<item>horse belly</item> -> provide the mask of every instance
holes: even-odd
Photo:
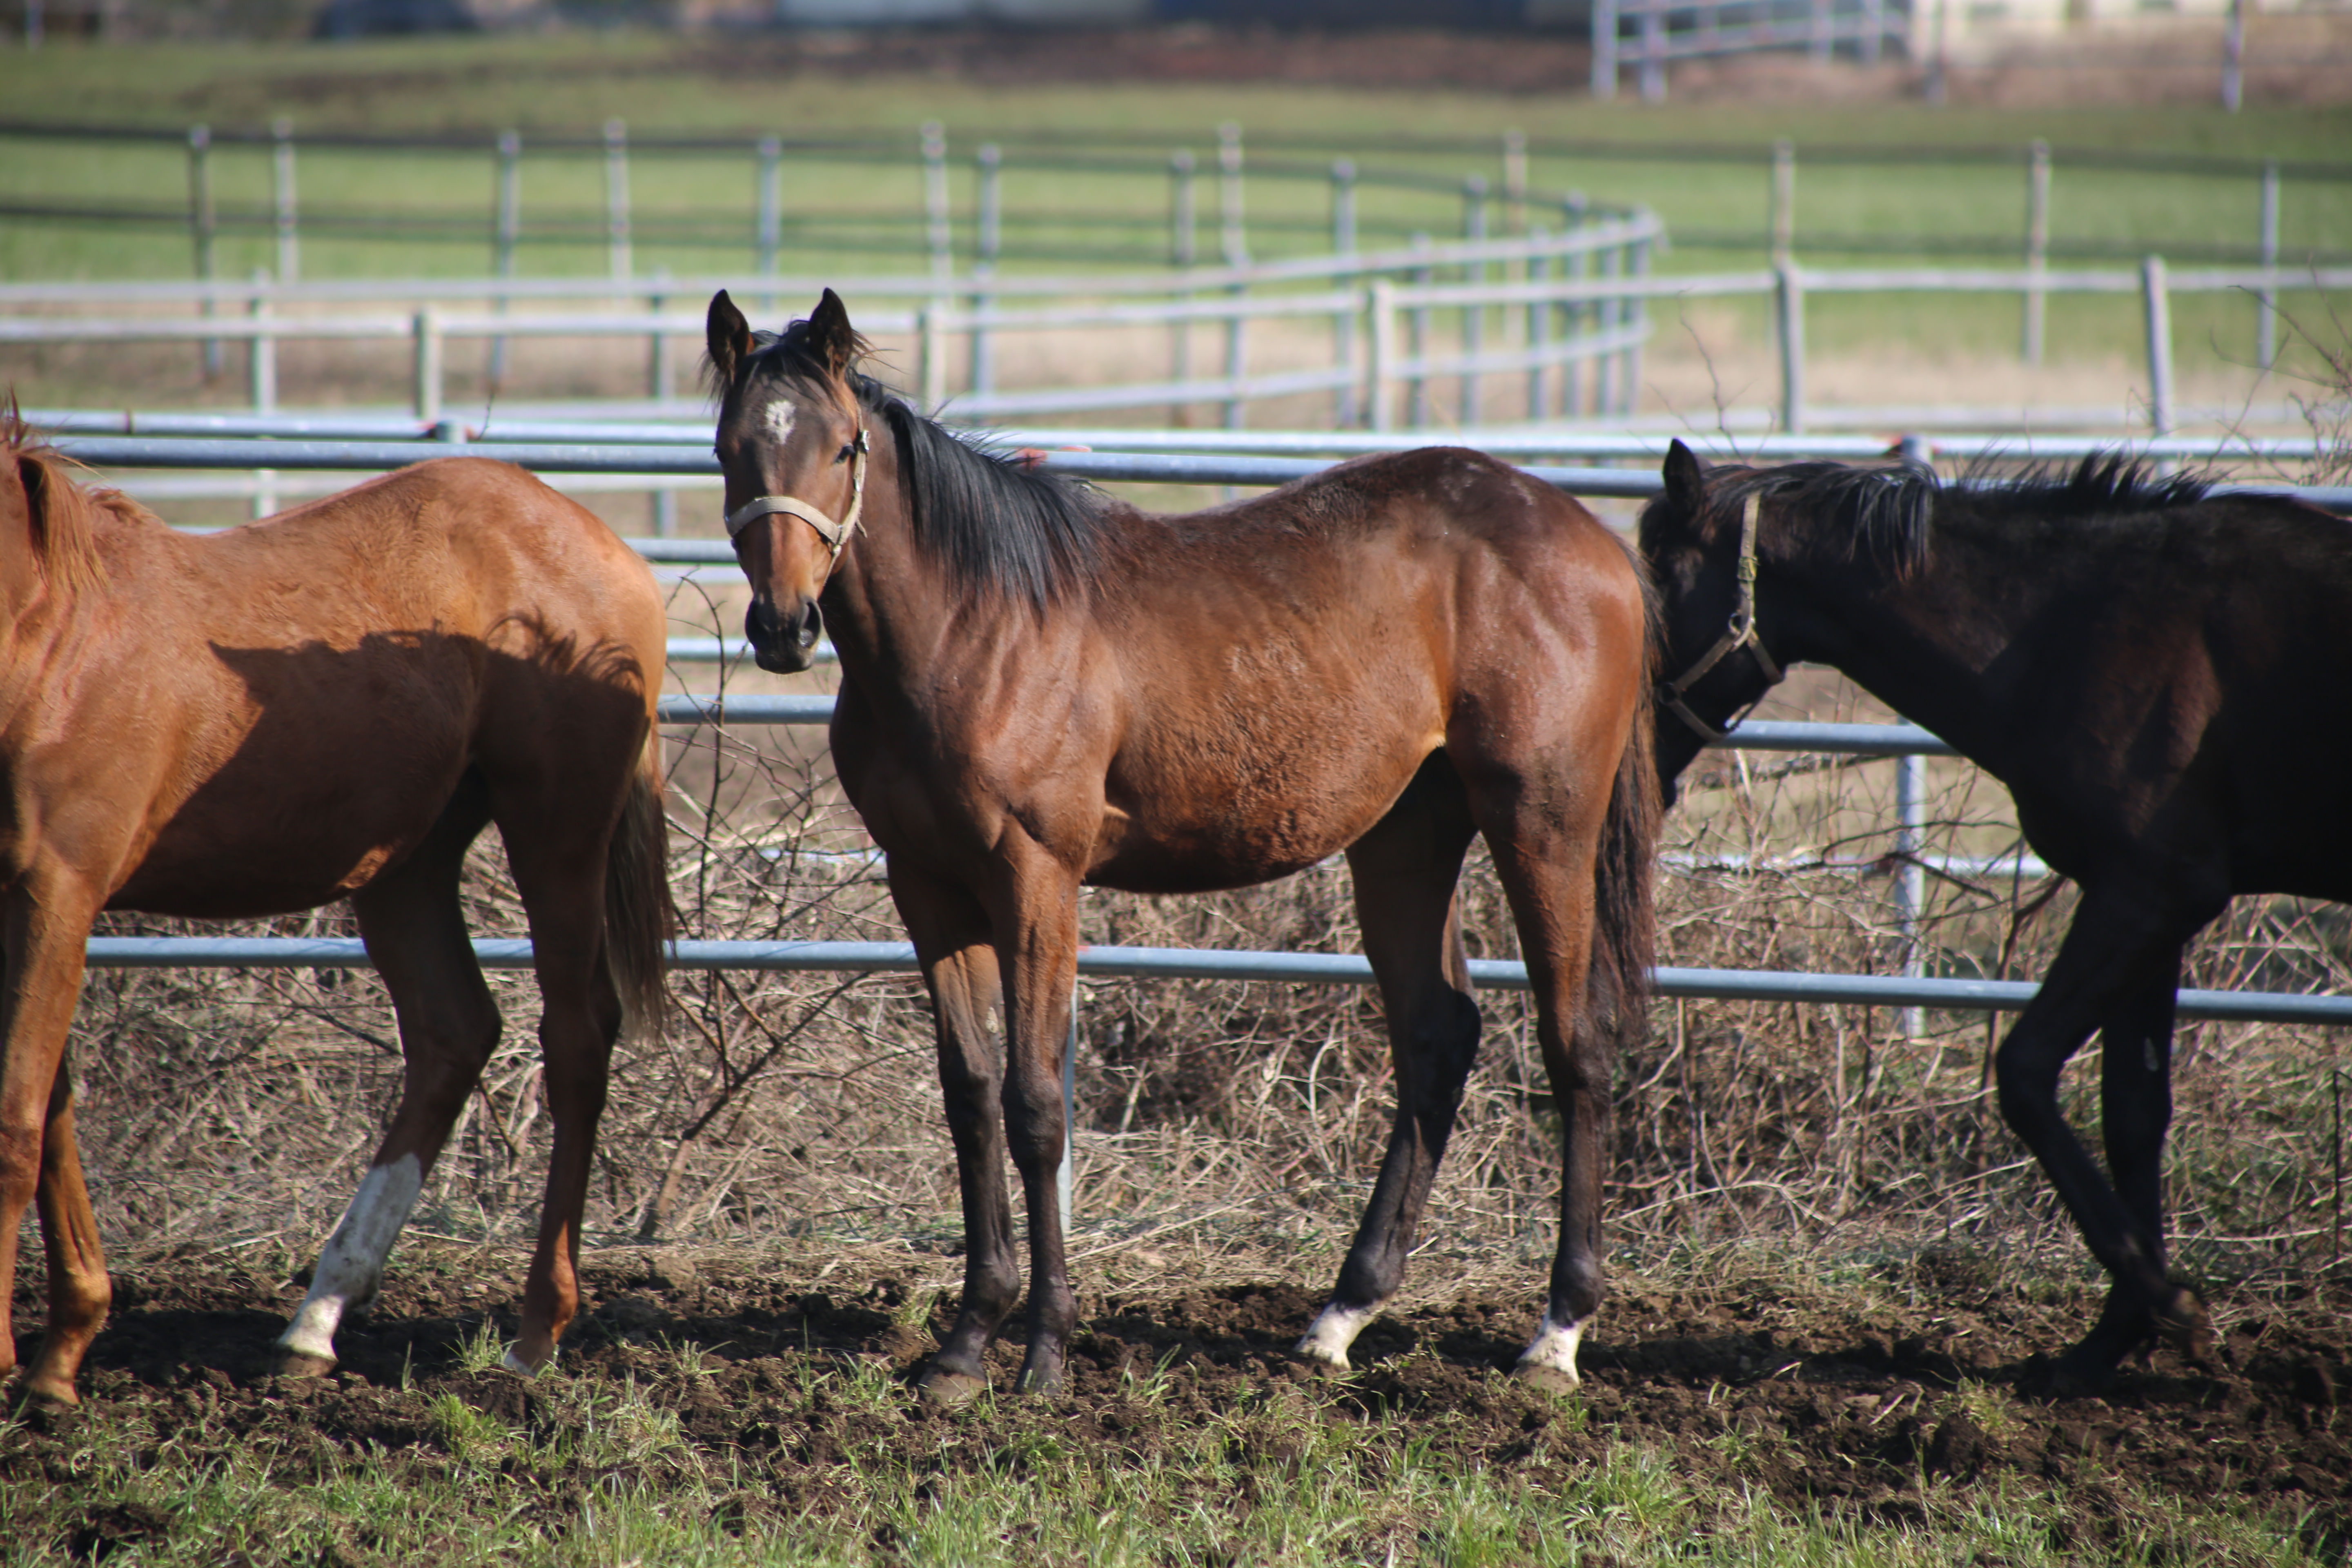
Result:
[[[1443,737],[1356,735],[1353,746],[1337,731],[1326,731],[1321,752],[1301,750],[1248,759],[1254,765],[1117,773],[1089,882],[1141,893],[1207,891],[1259,884],[1306,869],[1344,850],[1381,820]]]

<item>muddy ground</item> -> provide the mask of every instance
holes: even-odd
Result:
[[[2089,1321],[2089,1285],[2022,1282],[1991,1255],[1928,1252],[1858,1282],[1791,1287],[1790,1270],[1688,1269],[1675,1283],[1625,1274],[1586,1349],[1582,1395],[1558,1400],[1504,1376],[1531,1325],[1536,1281],[1485,1285],[1379,1321],[1360,1340],[1357,1374],[1320,1378],[1288,1354],[1320,1300],[1305,1279],[1187,1283],[1178,1258],[1156,1285],[1110,1290],[1087,1301],[1057,1425],[1085,1447],[1147,1464],[1172,1431],[1216,1421],[1257,1461],[1297,1452],[1296,1426],[1247,1419],[1254,1397],[1287,1383],[1325,1419],[1414,1437],[1478,1468],[1576,1471],[1623,1441],[1664,1450],[1685,1476],[1896,1525],[1920,1519],[1924,1487],[2010,1496],[2019,1488],[2067,1487],[2088,1521],[2134,1486],[2212,1501],[2232,1498],[2307,1517],[2306,1539],[2331,1558],[2352,1542],[2352,1291],[2338,1284],[2215,1291],[2219,1352],[2195,1366],[2165,1352],[2126,1368],[2105,1398],[2049,1397],[2044,1357]],[[681,1249],[593,1253],[584,1269],[590,1307],[565,1343],[562,1384],[633,1383],[677,1416],[684,1438],[750,1480],[746,1507],[824,1513],[855,1481],[845,1458],[926,1468],[989,1463],[1021,1417],[1009,1398],[981,1414],[936,1410],[908,1389],[864,1405],[811,1395],[811,1371],[862,1363],[905,1383],[950,1319],[955,1263],[947,1257],[865,1258],[818,1280],[805,1258]],[[74,1506],[60,1457],[91,1424],[127,1415],[308,1450],[322,1471],[371,1451],[431,1468],[447,1440],[431,1408],[446,1394],[521,1428],[561,1418],[551,1384],[460,1366],[487,1314],[510,1331],[514,1258],[427,1243],[404,1251],[373,1314],[341,1336],[345,1364],[331,1377],[297,1383],[268,1374],[268,1346],[299,1288],[231,1260],[152,1261],[120,1270],[116,1310],[84,1373],[82,1411],[0,1428],[0,1480],[58,1480],[57,1506]],[[37,1266],[18,1287],[20,1355],[37,1331]],[[997,1385],[1009,1384],[1015,1355],[1000,1344]]]

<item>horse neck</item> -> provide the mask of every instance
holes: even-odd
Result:
[[[1900,576],[1871,563],[1818,548],[1771,568],[1792,575],[1799,592],[1783,596],[1782,647],[1767,629],[1768,646],[1785,660],[1830,664],[1905,715],[1998,771],[2021,681],[2032,675],[2001,658],[2026,620],[2057,588],[2055,574],[2026,574],[1957,530],[1940,534],[1927,563]]]
[[[876,420],[871,427],[878,435],[858,531],[850,541],[821,601],[828,633],[846,674],[874,678],[908,690],[920,687],[908,679],[930,667],[940,645],[958,621],[960,608],[943,574],[915,541],[898,442],[886,421]]]

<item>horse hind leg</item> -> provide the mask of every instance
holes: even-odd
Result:
[[[1329,1301],[1296,1348],[1306,1358],[1345,1370],[1352,1342],[1398,1287],[1476,1054],[1480,1026],[1460,933],[1457,887],[1463,858],[1475,830],[1459,782],[1441,754],[1433,756],[1387,816],[1348,851],[1365,950],[1380,986],[1395,1068],[1399,1106],[1374,1190]]]
[[[78,1369],[106,1317],[110,1301],[110,1289],[94,1215],[83,1178],[74,1127],[69,1051],[60,1058],[53,1084],[43,1143],[37,1203],[42,1223],[49,1284],[49,1327],[25,1382],[28,1394],[67,1405],[75,1403],[74,1381]]]
[[[472,950],[457,896],[465,851],[487,817],[474,790],[451,803],[424,847],[352,898],[366,948],[390,994],[398,1025],[404,1066],[403,1094],[390,1126],[353,1199],[320,1252],[306,1298],[277,1342],[278,1371],[288,1375],[317,1375],[335,1366],[334,1336],[344,1317],[373,1300],[391,1250],[500,1036],[500,1017]]]

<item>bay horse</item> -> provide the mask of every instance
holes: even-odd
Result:
[[[458,899],[462,860],[484,826],[498,826],[533,941],[554,1155],[512,1365],[542,1365],[575,1310],[578,1235],[610,1053],[626,1021],[657,1015],[667,910],[656,700],[664,664],[665,610],[646,567],[600,520],[516,468],[476,458],[425,462],[252,525],[202,537],[175,532],[117,491],[88,490],[9,414],[0,437],[0,1377],[17,1362],[7,1314],[22,1215],[37,1193],[48,1267],[47,1332],[25,1373],[27,1395],[70,1405],[76,1372],[105,1316],[111,1292],[77,1150],[67,1044],[93,918],[103,910],[236,920],[299,911],[347,898],[396,1012],[405,1070],[401,1102],[356,1196],[323,1248],[307,1297],[278,1345],[281,1371],[313,1374],[332,1367],[339,1319],[372,1298],[389,1251],[500,1033],[500,1017],[471,949]]]
[[[934,1004],[940,1075],[967,1229],[964,1293],[955,1323],[919,1380],[927,1395],[951,1402],[984,1387],[982,1355],[1021,1293],[1003,1168],[1008,1150],[1024,1187],[1032,1271],[1024,1390],[1057,1388],[1074,1317],[1055,1176],[1065,1142],[1059,1058],[1073,1005],[1081,884],[1165,894],[1259,884],[1345,851],[1394,1051],[1400,1106],[1374,1192],[1333,1294],[1299,1351],[1344,1368],[1349,1344],[1398,1284],[1479,1042],[1454,889],[1472,837],[1484,833],[1517,921],[1563,1131],[1561,1227],[1544,1323],[1519,1363],[1537,1381],[1573,1383],[1577,1338],[1600,1302],[1599,1205],[1613,1047],[1645,1018],[1656,786],[1648,720],[1648,589],[1639,562],[1576,501],[1480,453],[1440,448],[1360,459],[1252,500],[1186,516],[1151,516],[1085,487],[971,447],[856,370],[865,345],[830,289],[806,321],[758,335],[722,290],[707,317],[728,525],[754,595],[746,630],[762,668],[805,669],[821,624],[830,628],[841,675],[830,744],[839,779],[877,844]]]
[[[2168,1278],[2160,1157],[2170,1117],[2172,1025],[2185,945],[2240,892],[2352,899],[2352,815],[2344,811],[2344,781],[2352,765],[2352,534],[2344,521],[2290,497],[2211,493],[2192,478],[2154,479],[2115,455],[2005,484],[1943,486],[1927,471],[1861,469],[1826,463],[1707,468],[1678,441],[1664,462],[1664,492],[1643,511],[1639,537],[1664,601],[1657,760],[1666,789],[1699,750],[1800,660],[1829,665],[1951,744],[2009,788],[2034,853],[2082,888],[2079,908],[2036,996],[1998,1047],[1994,1063],[2000,1112],[2041,1164],[2112,1282],[2101,1316],[2053,1369],[2062,1390],[2104,1387],[2125,1356],[2160,1334],[2194,1356],[2210,1345],[2210,1319],[2196,1291]],[[2063,1066],[2095,1031],[2101,1033],[2102,1132],[2112,1180],[2062,1119],[2057,1091]]]

